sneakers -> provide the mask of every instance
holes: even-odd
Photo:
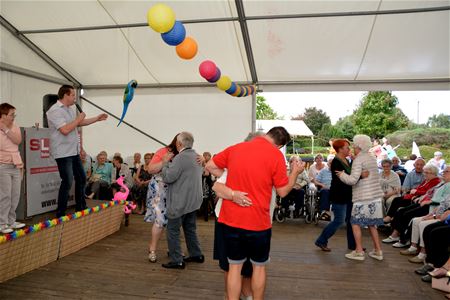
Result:
[[[414,263],[423,263],[425,261],[425,257],[419,257],[419,255],[412,257],[408,259],[409,262]]]
[[[369,257],[373,258],[377,260],[382,261],[383,259],[383,253],[384,252],[380,251],[373,250],[368,253]]]
[[[410,247],[409,248],[404,250],[400,251],[400,254],[403,255],[409,256],[412,255],[414,256],[418,254],[418,249],[414,247],[415,248]]]
[[[390,236],[387,238],[382,240],[383,243],[392,243],[397,242],[399,241],[399,237],[394,237]]]
[[[354,251],[351,252],[347,254],[345,254],[345,257],[352,260],[364,261],[365,259],[365,253],[363,252],[358,252],[354,250]]]
[[[10,228],[15,229],[20,229],[26,226],[26,224],[18,222],[14,222],[11,226],[10,224]]]
[[[4,234],[8,234],[13,232],[13,230],[7,225],[0,225],[0,232]]]
[[[410,246],[410,242],[403,243],[399,241],[395,243],[392,246],[395,248],[405,248],[409,246]]]

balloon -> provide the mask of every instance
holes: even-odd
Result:
[[[184,26],[180,21],[176,21],[173,27],[170,31],[161,34],[162,38],[168,45],[172,46],[176,46],[183,42],[185,38],[186,34],[186,31]]]
[[[154,30],[160,33],[165,33],[171,30],[175,23],[175,14],[172,9],[168,6],[164,4],[156,4],[149,9],[147,15],[148,25]]]
[[[216,68],[216,73],[214,77],[210,79],[207,79],[207,81],[213,83],[217,82],[220,78],[221,76],[221,72],[219,68]]]
[[[217,87],[220,89],[224,91],[228,90],[231,86],[232,84],[231,79],[227,76],[221,76],[219,80],[217,82]]]
[[[209,60],[204,60],[199,66],[199,70],[200,74],[203,78],[207,80],[211,79],[216,76],[217,70],[218,70],[214,62],[213,62]]]
[[[231,87],[225,91],[226,93],[231,95],[236,91],[237,87],[236,83],[232,82]]]
[[[244,86],[244,95],[243,93],[242,97],[247,97],[248,95],[248,90],[249,92],[248,86]]]
[[[236,96],[241,97],[244,95],[245,90],[243,86],[241,86],[240,93]]]
[[[122,122],[126,114],[128,107],[132,100],[134,96],[134,91],[138,84],[136,80],[131,80],[127,85],[127,86],[125,89],[123,99],[123,109],[121,117],[117,126],[119,126]]]
[[[183,42],[176,46],[176,52],[180,58],[188,60],[191,59],[197,54],[198,48],[196,41],[191,37],[186,37]]]
[[[253,95],[255,91],[255,86],[251,85],[250,87],[249,85],[250,92],[249,90],[249,95]]]
[[[241,90],[241,89],[240,85],[237,85],[236,83],[236,91],[231,95],[236,97],[237,96],[238,96]]]

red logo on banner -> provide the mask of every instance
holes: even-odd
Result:
[[[41,138],[39,139],[30,139],[30,150],[33,151],[40,151],[40,157],[43,158],[49,158],[50,156],[50,142],[49,138]]]

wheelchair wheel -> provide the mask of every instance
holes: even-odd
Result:
[[[305,219],[305,223],[309,224],[313,222],[314,220],[315,212],[315,208],[314,199],[312,195],[309,195],[306,203],[305,204],[306,214]]]
[[[274,216],[275,220],[279,223],[283,223],[285,220],[286,219],[284,213],[281,209],[277,208],[274,211]]]
[[[314,217],[314,224],[317,225],[318,225],[319,221],[320,214],[318,213],[320,212],[315,212]]]

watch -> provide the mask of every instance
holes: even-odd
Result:
[[[433,214],[433,219],[436,219],[436,214]]]

